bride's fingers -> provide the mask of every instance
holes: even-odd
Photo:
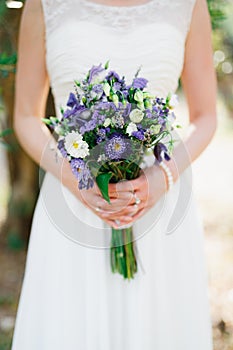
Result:
[[[100,216],[104,218],[107,218],[113,220],[118,220],[124,219],[129,221],[130,219],[136,215],[139,210],[143,209],[143,207],[142,206],[134,205],[133,206],[129,206],[123,210],[119,211],[112,212],[104,211],[100,212]]]

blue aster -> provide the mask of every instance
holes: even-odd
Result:
[[[107,157],[111,160],[117,160],[126,158],[127,152],[129,149],[129,140],[128,140],[124,138],[120,135],[115,135],[105,143],[105,153]]]

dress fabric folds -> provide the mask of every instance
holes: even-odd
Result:
[[[212,350],[211,324],[208,300],[206,264],[204,254],[203,228],[191,184],[191,167],[189,167],[172,188],[144,217],[135,223],[134,227],[138,266],[134,280],[126,281],[120,275],[111,273],[109,246],[111,231],[96,215],[83,205],[50,173],[45,174],[33,218],[24,278],[19,303],[13,340],[12,350],[171,350]],[[103,5],[84,0],[42,0],[45,25],[46,64],[55,101],[57,116],[60,116],[60,107],[65,106],[69,93],[73,90],[74,80],[82,78],[91,66],[110,61],[110,67],[124,75],[129,82],[141,65],[140,75],[149,80],[148,90],[161,97],[176,91],[183,66],[185,45],[195,4],[195,0],[153,0],[141,5],[119,7]]]

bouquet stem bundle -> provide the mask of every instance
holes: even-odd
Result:
[[[111,253],[111,268],[113,273],[118,273],[122,275],[126,279],[130,279],[134,278],[134,275],[137,271],[137,263],[135,254],[134,249],[133,234],[133,230],[132,226],[127,228],[117,229],[112,229]]]

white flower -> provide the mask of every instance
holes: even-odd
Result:
[[[119,102],[119,98],[117,94],[113,94],[115,95],[112,95],[112,100],[116,107],[118,107]]]
[[[162,127],[158,124],[156,125],[151,125],[150,127],[150,131],[152,135],[158,134],[161,128]]]
[[[106,96],[109,96],[110,94],[110,86],[106,81],[103,85],[103,90]]]
[[[105,126],[103,127],[108,127],[111,123],[111,119],[110,118],[106,118],[103,125]]]
[[[131,111],[129,115],[130,120],[134,123],[139,123],[143,120],[144,114],[141,110],[137,109],[135,109]]]
[[[169,106],[172,108],[176,107],[179,103],[178,98],[179,97],[175,94],[173,94],[170,99],[169,102]]]
[[[89,156],[89,150],[87,142],[83,141],[82,135],[77,132],[73,131],[70,133],[69,133],[65,136],[65,140],[64,144],[68,154],[76,158],[85,158],[88,154]]]
[[[130,136],[133,134],[131,133],[138,131],[136,124],[132,122],[130,122],[126,129],[126,133]]]
[[[156,97],[149,92],[145,91],[144,90],[143,95],[144,100],[145,98],[150,99],[156,99],[154,98]]]
[[[143,97],[143,92],[141,90],[137,90],[139,91],[136,91],[134,95],[134,99],[138,102],[141,102],[142,104],[143,100],[144,96]]]

